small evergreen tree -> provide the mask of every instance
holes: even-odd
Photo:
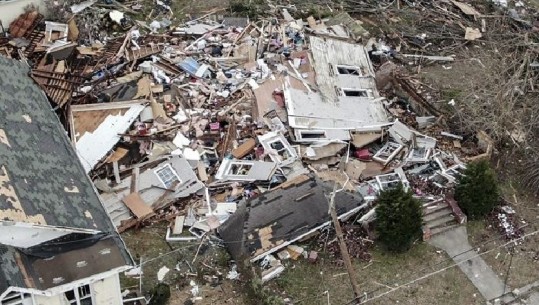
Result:
[[[149,305],[165,305],[171,296],[170,287],[169,285],[162,283],[158,283],[151,291],[151,301],[150,299]]]
[[[422,220],[422,210],[420,202],[412,196],[410,191],[406,192],[400,183],[398,187],[382,191],[377,198],[376,213],[376,230],[378,234],[378,239],[387,250],[394,252],[403,252],[409,249],[415,239],[421,236]]]
[[[493,210],[494,207],[498,204],[499,198],[499,193],[496,179],[494,171],[491,169],[488,162],[483,160],[484,161],[475,162],[468,164],[461,177],[459,177],[455,190],[455,198],[459,205],[470,219],[480,219]]]

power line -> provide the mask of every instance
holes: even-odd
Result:
[[[450,256],[446,259],[432,265],[423,268],[409,274],[404,279],[410,278],[413,276],[420,274],[424,271],[428,269],[432,269],[436,267],[454,259],[454,258],[475,250],[475,248],[478,248],[493,242],[501,240],[505,236],[499,235],[498,236],[485,241],[465,251],[463,251],[452,256]],[[368,295],[384,289],[384,287],[381,287],[362,293]],[[394,286],[394,283],[387,283],[386,281],[385,286]],[[527,225],[523,225],[519,229],[524,227]]]
[[[373,300],[377,299],[395,291],[399,289],[410,285],[418,281],[439,273],[466,262],[467,261],[463,261],[440,269],[420,277],[401,285],[395,286],[397,287],[392,288],[388,291],[362,301],[358,304],[364,304]],[[520,237],[483,252],[479,253],[476,255],[469,258],[468,260],[478,257],[491,252],[499,248],[506,246],[519,240],[523,240],[526,237],[539,233],[539,229],[535,231],[531,232]]]

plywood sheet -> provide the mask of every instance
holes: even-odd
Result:
[[[143,201],[139,194],[140,193],[131,193],[131,194],[123,198],[122,200],[124,203],[131,211],[137,218],[142,219],[147,217],[153,214],[154,213],[152,209]]]
[[[106,163],[109,163],[116,162],[123,158],[128,152],[128,150],[124,148],[118,148],[107,158]]]

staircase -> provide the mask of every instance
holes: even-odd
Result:
[[[457,216],[455,215],[454,210],[451,205],[447,201],[443,199],[439,199],[430,201],[423,204],[423,239],[426,240],[430,239],[433,236],[454,228],[458,226],[460,222]]]

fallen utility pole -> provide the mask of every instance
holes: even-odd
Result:
[[[335,206],[335,200],[336,194],[344,189],[348,181],[348,179],[344,184],[342,190],[337,190],[337,182],[335,182],[333,190],[331,194],[329,205],[329,210],[336,233],[340,249],[341,255],[348,273],[356,301],[358,302],[361,296],[361,292],[357,283],[355,270],[353,268],[349,253],[346,244],[344,240],[342,229],[338,218]],[[345,163],[341,161],[341,165]]]

